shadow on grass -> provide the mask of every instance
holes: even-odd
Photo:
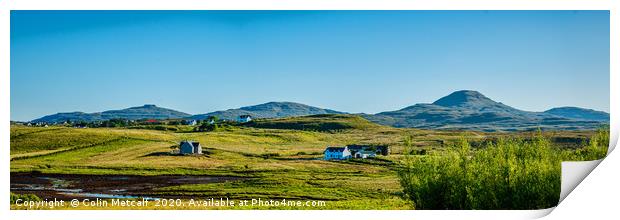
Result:
[[[191,154],[182,154],[170,152],[155,152],[147,154],[140,156],[141,157],[150,157],[165,156],[169,156],[188,157],[211,157],[208,155],[212,154],[207,151],[206,151],[202,153],[204,154],[197,154],[199,155]]]

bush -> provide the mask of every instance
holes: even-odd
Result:
[[[275,157],[279,157],[281,155],[278,153],[264,153],[259,156],[265,159],[267,159]]]
[[[496,143],[488,142],[482,149],[472,150],[468,141],[464,140],[443,152],[432,153],[427,156],[418,156],[408,155],[404,165],[398,174],[406,198],[411,201],[416,209],[540,209],[555,206],[559,200],[561,159],[550,146],[550,142],[539,134],[532,142],[519,139],[500,140]],[[406,139],[405,144],[411,143]]]
[[[586,160],[596,160],[604,158],[607,154],[608,149],[609,145],[609,138],[610,133],[608,128],[598,129],[596,135],[592,136],[585,147],[578,149],[572,154],[565,158],[565,160],[585,161]]]
[[[199,125],[200,126],[194,128],[194,131],[202,132],[206,132],[217,131],[221,129],[221,128],[222,127],[217,124],[210,124],[207,122],[203,122],[203,123]]]

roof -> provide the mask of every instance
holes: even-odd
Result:
[[[238,117],[243,118],[247,118],[252,116],[250,115],[241,115]]]
[[[184,145],[182,144],[187,143],[193,146],[193,147],[197,147],[201,145],[200,144],[199,142],[191,141],[181,141],[180,145]]]
[[[375,151],[363,150],[357,152],[360,152],[358,153],[365,154],[372,154],[377,153]]]
[[[348,147],[330,147],[328,146],[325,150],[325,151],[332,152],[342,152]]]
[[[385,145],[347,145],[347,147],[351,150],[359,150],[371,148],[379,149],[383,148],[387,148],[389,146]]]

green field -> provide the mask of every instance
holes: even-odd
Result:
[[[276,199],[307,199],[327,201],[326,209],[413,209],[416,205],[405,195],[398,173],[408,156],[423,157],[450,152],[450,146],[465,139],[475,148],[483,148],[488,141],[515,137],[527,140],[535,138],[538,132],[502,133],[490,133],[467,131],[441,131],[410,129],[401,129],[377,125],[355,116],[331,116],[327,115],[271,120],[261,120],[241,126],[226,126],[215,131],[205,132],[187,132],[188,128],[180,128],[179,132],[129,128],[107,128],[31,127],[11,125],[11,173],[19,173],[113,175],[203,175],[245,177],[242,181],[202,184],[183,184],[157,188],[150,195],[187,198],[200,197],[227,197],[237,199],[259,198]],[[388,156],[379,156],[375,159],[359,159],[344,161],[322,161],[322,152],[326,147],[347,144],[388,144],[392,153]],[[577,156],[596,132],[590,131],[543,132],[538,135],[550,140],[549,147],[566,158],[587,159]],[[200,142],[207,154],[200,156],[185,156],[171,155],[172,148],[183,140],[194,140]]]

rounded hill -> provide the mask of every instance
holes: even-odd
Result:
[[[373,123],[362,117],[357,115],[331,114],[320,114],[316,115],[272,119],[257,119],[243,125],[250,127],[273,129],[288,129],[297,130],[320,131],[326,132],[347,130],[354,129],[358,129],[363,130],[383,127],[383,126]]]

